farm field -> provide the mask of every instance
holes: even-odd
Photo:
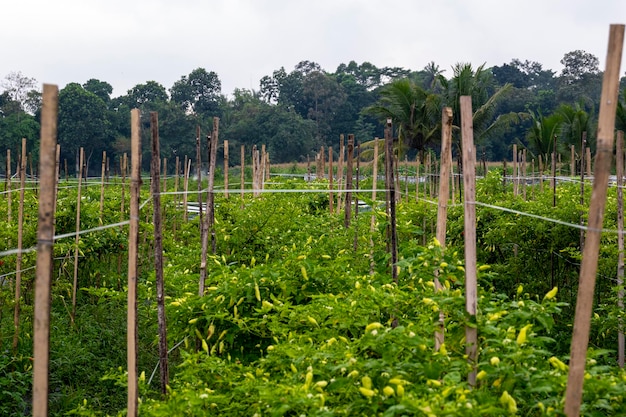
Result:
[[[445,251],[434,238],[438,207],[433,201],[415,197],[415,184],[397,204],[398,253],[397,282],[392,279],[386,233],[386,211],[354,212],[347,228],[343,212],[329,214],[328,182],[273,177],[260,197],[215,194],[215,253],[208,256],[205,294],[198,295],[201,243],[198,216],[184,220],[180,194],[162,194],[163,244],[169,371],[167,395],[160,394],[152,209],[147,183],[142,187],[140,220],[138,296],[138,361],[141,415],[306,416],[441,416],[562,415],[580,260],[580,229],[573,227],[586,218],[585,204],[580,204],[580,182],[558,184],[555,197],[548,183],[529,186],[524,199],[495,169],[477,183],[478,306],[475,321],[465,314],[463,205],[450,203]],[[128,225],[108,227],[128,218],[128,191],[117,178],[105,187],[104,207],[100,215],[100,183],[82,184],[80,226],[79,258],[75,321],[72,317],[73,236],[55,241],[50,334],[50,415],[126,415],[126,301]],[[620,319],[615,278],[617,269],[616,189],[610,188],[602,242],[581,414],[588,416],[625,415],[626,374],[617,365],[617,341]],[[21,318],[17,350],[12,349],[16,254],[0,257],[0,343],[0,415],[30,415],[32,372],[33,285],[35,252],[25,252],[22,261]],[[77,189],[74,182],[60,182],[56,216],[56,236],[76,231]],[[24,249],[36,245],[36,189],[25,190]],[[465,326],[476,326],[479,339],[475,387],[467,381],[473,370],[465,352]],[[12,222],[2,216],[3,252],[15,248],[17,231],[15,199]],[[435,334],[442,318],[446,343],[435,350]],[[369,191],[354,195],[375,208]],[[372,178],[360,181],[362,190],[372,189]],[[1,198],[0,212],[8,212],[8,198]],[[443,291],[435,291],[435,275],[443,285]]]

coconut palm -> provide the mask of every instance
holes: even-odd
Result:
[[[553,152],[554,144],[554,138],[559,135],[563,124],[563,117],[560,113],[555,113],[549,116],[543,116],[540,112],[536,113],[530,111],[529,113],[532,123],[527,133],[526,137],[528,141],[530,150],[537,156],[541,155],[544,159],[544,161],[548,161],[548,156]]]
[[[591,145],[592,139],[591,135],[594,131],[592,124],[592,119],[589,113],[584,110],[581,103],[579,103],[574,106],[566,104],[561,105],[556,111],[561,117],[562,121],[560,136],[560,142],[565,144],[574,145],[575,149],[580,152],[581,148],[581,140],[583,132],[587,132],[587,146]]]
[[[440,129],[440,122],[441,102],[440,97],[424,89],[408,79],[400,79],[392,82],[383,88],[380,93],[381,97],[377,103],[365,109],[365,112],[378,118],[383,122],[390,118],[397,132],[396,151],[400,157],[410,149],[416,149],[423,162],[425,151],[438,136]],[[368,143],[361,145],[366,148],[371,147],[372,143]]]

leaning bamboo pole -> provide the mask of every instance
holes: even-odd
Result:
[[[436,236],[442,250],[442,252],[445,248],[446,242],[447,214],[447,210],[450,191],[450,186],[449,186],[452,163],[451,147],[452,143],[452,127],[453,117],[452,108],[446,106],[442,111],[442,126],[441,165],[441,176],[439,186],[439,191],[437,221]],[[435,333],[435,349],[438,350],[444,342],[444,321],[443,312],[440,312],[440,321],[439,326]],[[436,273],[434,281],[436,291],[441,291],[443,288]]]
[[[35,286],[34,317],[33,323],[34,333],[32,411],[33,417],[46,417],[48,413],[48,393],[50,314],[50,303],[51,281],[53,262],[54,218],[54,194],[56,186],[55,166],[54,157],[57,140],[58,94],[58,86],[44,84],[43,89],[41,117],[40,164],[41,177],[38,216],[36,277]]]
[[[130,214],[128,244],[128,282],[127,305],[127,365],[128,377],[127,400],[127,416],[134,417],[138,416],[138,383],[137,350],[138,338],[137,309],[138,249],[139,213],[139,200],[141,181],[140,163],[141,139],[140,111],[134,108],[131,112],[131,168],[130,191]]]
[[[624,37],[624,25],[611,24],[610,31],[607,58],[600,103],[597,136],[597,147],[592,197],[589,208],[588,227],[580,272],[580,279],[575,314],[567,385],[566,390],[564,412],[569,417],[577,417],[580,412],[587,352],[595,286],[600,241],[609,176],[613,154],[614,129],[618,96],[620,67]]]
[[[79,153],[79,159],[80,163],[78,183],[77,196],[75,236],[74,255],[74,269],[72,293],[72,304],[71,323],[75,324],[76,306],[76,300],[78,280],[78,260],[79,256],[80,226],[81,200],[81,193],[84,159],[84,150],[81,146]]]
[[[24,212],[25,187],[26,167],[26,138],[23,138],[20,165],[20,197],[18,213],[18,241],[16,267],[15,292],[14,319],[14,336],[12,345],[14,353],[17,352],[19,337],[19,325],[21,289],[22,265],[23,234]]]
[[[466,311],[470,317],[475,318],[477,313],[477,272],[476,249],[476,221],[475,198],[475,164],[472,113],[471,96],[460,96],[463,161],[464,210],[465,271],[466,287]],[[477,330],[475,326],[466,325],[466,354],[472,370],[468,376],[468,382],[471,387],[476,385],[476,372],[478,348]]]
[[[151,125],[152,149],[151,172],[151,190],[153,202],[154,248],[154,257],[157,304],[158,334],[160,377],[160,386],[162,395],[166,395],[169,382],[168,352],[166,322],[164,284],[163,264],[162,225],[161,220],[160,181],[159,177],[160,173],[160,154],[158,120],[158,115],[155,111],[150,113]]]

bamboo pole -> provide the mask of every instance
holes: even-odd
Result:
[[[228,140],[224,140],[223,159],[224,157],[224,197],[227,198],[229,197],[229,175],[228,177],[229,171],[229,145]]]
[[[18,242],[16,266],[15,296],[14,315],[14,335],[12,347],[15,354],[17,352],[19,337],[19,325],[21,289],[22,265],[23,234],[24,212],[25,187],[26,167],[26,138],[22,138],[22,145],[20,165],[20,198],[18,212]]]
[[[337,175],[338,179],[337,188],[338,192],[337,197],[337,214],[339,214],[341,210],[342,201],[344,197],[342,191],[344,188],[344,156],[345,152],[344,145],[344,134],[340,134],[340,141],[338,163],[338,173]]]
[[[188,197],[189,179],[191,168],[191,159],[185,156],[184,179],[183,207],[184,219],[185,224],[188,220]]]
[[[245,175],[245,145],[242,144],[240,147],[240,188],[241,206],[243,210],[244,205]]]
[[[79,165],[80,163],[77,194],[76,219],[74,254],[74,270],[72,294],[72,306],[71,323],[75,324],[76,304],[76,300],[78,281],[78,269],[79,247],[80,218],[81,206],[81,193],[84,158],[84,150],[81,146],[79,153]]]
[[[151,172],[151,189],[153,204],[154,244],[154,260],[156,277],[157,308],[158,312],[159,356],[161,391],[163,395],[167,395],[167,386],[169,382],[168,353],[166,321],[165,305],[163,265],[163,255],[161,217],[160,181],[159,177],[160,173],[160,152],[158,122],[158,115],[155,111],[150,113],[151,125],[152,149]]]
[[[355,233],[354,237],[353,250],[356,252],[358,248],[358,234],[359,230],[358,226],[359,204],[358,191],[359,187],[360,173],[360,143],[358,143],[356,150],[356,172],[355,189],[357,193],[354,200],[354,215],[355,225],[354,229]]]
[[[392,279],[394,283],[398,283],[398,278],[397,263],[398,259],[397,242],[396,215],[396,193],[394,175],[393,138],[392,135],[392,122],[388,117],[385,132],[385,140],[387,160],[387,170],[386,175],[388,179],[389,188],[388,199],[390,230],[391,273]]]
[[[586,163],[584,158],[586,146],[586,140],[587,132],[583,130],[582,134],[581,145],[581,171],[580,194],[580,223],[582,227],[584,225],[584,216],[585,196],[585,169]],[[580,241],[579,245],[581,254],[584,250],[585,236],[585,232],[583,228],[580,228]]]
[[[522,153],[522,158],[521,156],[522,164],[522,195],[524,200],[528,199],[527,198],[526,186],[527,182],[526,177],[527,179],[527,164],[526,166],[527,160],[526,161],[527,155],[527,150],[523,148]]]
[[[12,167],[11,166],[11,151],[7,148],[7,161],[6,174],[7,172],[6,179],[7,203],[7,219],[9,224],[13,223],[12,222],[12,182],[11,175],[12,177],[11,171]]]
[[[518,187],[519,183],[518,170],[518,164],[517,145],[513,143],[513,158],[512,162],[513,170],[513,193],[514,197],[518,197]]]
[[[443,251],[446,245],[447,211],[450,189],[449,183],[452,164],[451,146],[452,136],[452,127],[453,117],[452,108],[446,107],[442,109],[442,134],[441,157],[441,176],[439,184],[439,191],[436,236],[439,243]],[[439,350],[440,346],[444,343],[444,321],[443,312],[440,312],[440,319],[439,327],[435,333],[435,349]],[[434,280],[435,290],[440,292],[443,288],[436,273]]]
[[[101,174],[101,180],[100,201],[99,222],[102,226],[103,222],[104,199],[104,187],[105,183],[106,165],[106,151],[103,151],[102,161]]]
[[[570,177],[574,177],[575,175],[575,161],[576,163],[575,156],[575,147],[574,145],[570,145]]]
[[[49,360],[50,308],[51,279],[53,264],[54,216],[53,206],[55,198],[54,194],[56,186],[55,165],[55,155],[57,139],[58,89],[56,85],[44,84],[43,88],[41,118],[40,163],[40,170],[41,176],[38,215],[36,276],[35,285],[34,318],[33,324],[34,330],[33,377],[32,412],[33,417],[46,417],[48,413],[48,384]]]
[[[346,175],[346,185],[345,202],[344,221],[344,225],[346,228],[350,227],[352,211],[351,212],[352,204],[352,191],[353,168],[354,146],[354,135],[349,133],[347,144],[347,152]]]
[[[597,150],[595,162],[595,174],[591,201],[589,211],[588,227],[580,272],[580,278],[575,315],[570,358],[568,380],[566,391],[564,411],[568,417],[579,417],[582,396],[584,376],[597,268],[600,240],[604,214],[609,175],[612,161],[615,119],[618,96],[620,67],[624,35],[624,25],[611,24],[610,31],[606,67],[604,74],[598,122],[597,141]]]
[[[553,146],[553,151],[551,155],[551,186],[553,194],[553,207],[556,207],[556,151],[556,147],[557,137],[558,136],[554,135]]]
[[[197,195],[199,219],[199,227],[201,231],[201,242],[206,238],[202,233],[204,232],[203,227],[203,211],[202,200],[203,202],[202,193],[202,162],[201,151],[200,132],[200,128],[201,127],[197,126],[196,131],[196,164],[197,186]]]
[[[617,131],[616,164],[617,194],[617,217],[618,239],[618,254],[617,275],[618,297],[618,307],[620,311],[624,311],[624,292],[623,288],[624,280],[624,200],[623,196],[624,174],[624,131]],[[623,322],[620,317],[619,321],[618,340],[618,364],[620,368],[624,368],[625,358],[625,340],[623,328]]]
[[[586,152],[586,164],[587,176],[590,177],[592,176],[592,163],[591,152],[590,147],[587,147]]]
[[[208,230],[211,235],[212,254],[216,254],[216,243],[215,220],[215,208],[214,201],[215,197],[214,190],[214,175],[216,167],[216,159],[217,149],[219,142],[219,117],[213,117],[213,132],[210,137],[209,156],[210,172],[208,182],[207,211],[207,218]]]
[[[415,188],[415,202],[419,202],[419,193],[420,173],[420,161],[419,152],[416,158],[416,167]]]
[[[330,214],[334,214],[334,204],[333,183],[334,179],[333,164],[333,160],[332,147],[328,147],[328,167],[329,189],[329,210]]]
[[[128,283],[127,306],[127,365],[128,377],[127,400],[127,416],[134,417],[138,416],[138,378],[137,355],[138,330],[137,317],[137,288],[138,266],[138,241],[139,219],[139,199],[141,183],[140,161],[141,143],[141,130],[140,113],[139,109],[132,109],[131,114],[131,168],[130,191],[130,211],[128,245]]]
[[[379,138],[375,136],[374,141],[374,153],[372,171],[372,175],[373,179],[372,184],[372,213],[370,221],[370,275],[373,275],[375,266],[374,253],[374,244],[373,235],[375,230],[377,202],[376,203],[377,191],[378,170]]]
[[[463,159],[464,209],[465,270],[466,286],[466,309],[471,321],[475,320],[477,309],[476,229],[475,190],[475,165],[473,131],[471,96],[461,96],[460,100],[461,110],[461,119]],[[476,371],[478,346],[477,331],[476,326],[466,326],[466,353],[472,369],[468,376],[468,382],[471,387],[476,385]]]
[[[262,143],[261,149],[259,171],[258,170],[259,180],[260,190],[264,190],[265,184],[265,175],[266,153],[266,145]]]
[[[120,212],[121,214],[120,217],[122,221],[125,217],[125,191],[126,173],[127,159],[127,155],[128,154],[124,153],[121,159],[120,163],[120,167],[122,179],[121,200],[121,208]]]

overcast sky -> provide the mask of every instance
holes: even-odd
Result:
[[[433,60],[449,76],[453,65],[460,62],[491,66],[509,63],[514,59],[535,61],[560,74],[560,61],[566,53],[580,49],[597,56],[604,71],[610,23],[626,23],[626,0],[222,0],[5,0],[0,7],[0,80],[15,70],[42,83],[57,84],[61,89],[69,82],[83,83],[92,77],[109,83],[114,87],[113,96],[123,95],[133,86],[154,80],[169,90],[175,81],[199,67],[216,72],[222,83],[222,93],[231,94],[234,88],[259,89],[259,79],[282,67],[290,72],[299,61],[307,60],[319,63],[325,71],[334,72],[340,63],[369,61],[378,67],[395,66],[418,71]],[[626,70],[623,59],[621,73]]]

